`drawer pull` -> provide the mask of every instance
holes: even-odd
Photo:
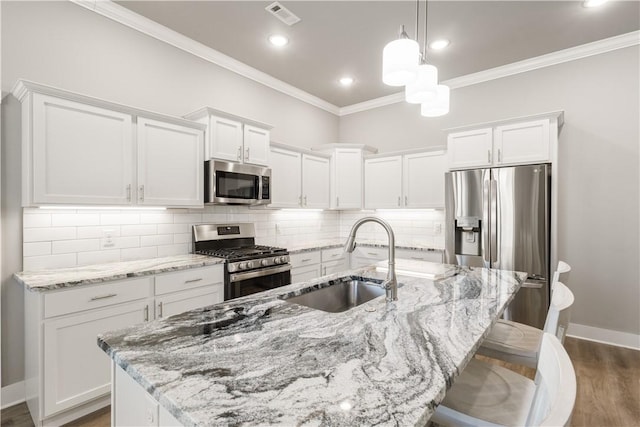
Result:
[[[199,278],[195,279],[187,280],[184,282],[185,284],[197,282],[204,280],[202,278]]]
[[[332,254],[331,257],[335,257],[340,256],[340,254]]]
[[[422,257],[418,257],[412,256],[411,259],[418,260],[424,260],[424,258]]]
[[[144,319],[145,321],[149,321],[149,305],[147,304],[144,309]]]
[[[99,300],[111,298],[117,296],[117,294],[113,293],[114,294],[110,294],[99,296],[97,296],[90,298],[90,301],[94,301]]]
[[[162,317],[163,315],[163,302],[161,302],[163,301],[159,302],[158,306],[158,310],[159,312],[158,317]]]
[[[312,259],[302,259],[301,262],[307,262],[312,261]]]
[[[369,252],[366,254],[374,256],[378,256],[378,255],[377,253]]]

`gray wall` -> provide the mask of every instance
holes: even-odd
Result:
[[[455,90],[451,94],[451,111],[446,117],[435,119],[421,118],[417,106],[402,103],[341,117],[339,142],[364,143],[377,147],[381,152],[446,144],[446,134],[441,130],[451,127],[556,110],[565,110],[565,124],[559,138],[559,158],[561,170],[553,177],[559,180],[559,224],[558,247],[559,257],[572,265],[573,270],[568,284],[577,298],[572,311],[572,323],[631,333],[640,334],[639,237],[639,159],[640,123],[639,50],[637,46]]]
[[[334,115],[205,61],[110,20],[69,2],[1,2],[2,14],[1,18],[2,86],[3,95],[11,90],[17,79],[21,78],[149,110],[180,116],[204,106],[208,106],[273,125],[272,140],[305,147],[337,141],[339,119]],[[11,273],[22,270],[22,215],[19,206],[19,164],[11,161],[11,151],[19,146],[19,136],[7,126],[2,126],[2,145],[2,212],[3,242],[1,278],[2,282],[2,386],[23,380],[23,300],[21,287],[11,279]],[[16,112],[6,108],[17,101],[10,96],[3,99],[3,123],[19,123]]]

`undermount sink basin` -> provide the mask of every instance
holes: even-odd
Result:
[[[306,306],[315,309],[333,313],[343,312],[367,302],[375,298],[385,295],[385,289],[373,282],[369,282],[356,278],[347,277],[338,280],[338,283],[297,296],[292,297],[285,299],[286,302],[298,304]]]

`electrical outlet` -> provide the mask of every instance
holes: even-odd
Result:
[[[115,230],[111,229],[103,229],[103,233],[102,246],[104,248],[110,248],[115,246],[115,242],[113,237],[114,235]]]
[[[436,234],[440,234],[442,231],[442,224],[440,223],[434,223],[434,233]]]

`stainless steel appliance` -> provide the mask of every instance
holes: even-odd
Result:
[[[445,174],[446,211],[445,262],[452,264],[483,267],[527,272],[529,276],[507,311],[504,317],[543,329],[549,303],[550,255],[550,198],[551,164],[539,164],[513,167],[456,171]]]
[[[255,245],[255,226],[250,223],[240,223],[236,224],[205,224],[193,226],[193,253],[213,256],[225,259],[224,300],[227,300],[286,285],[291,283],[289,256],[288,251],[283,248]]]
[[[205,186],[205,204],[239,204],[258,205],[271,203],[271,168],[214,160],[207,160],[204,166]]]

